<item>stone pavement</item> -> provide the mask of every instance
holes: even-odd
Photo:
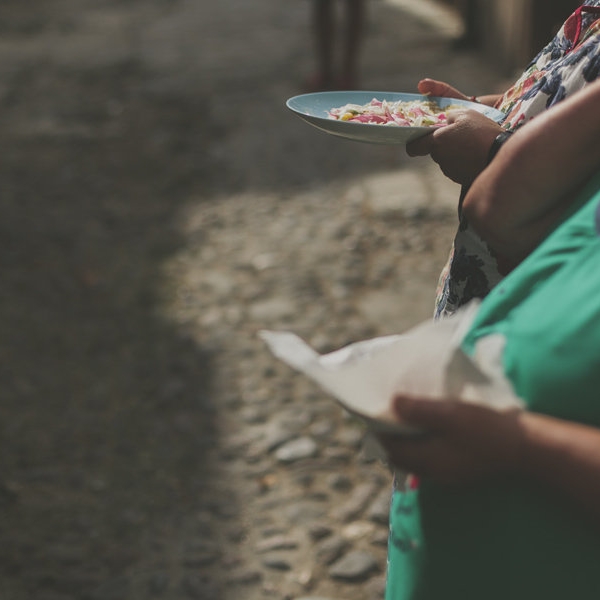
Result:
[[[3,145],[0,244],[3,284],[0,307],[4,385],[0,414],[4,426],[0,476],[0,593],[1,600],[267,599],[380,600],[384,583],[390,474],[364,451],[365,430],[320,390],[273,358],[256,334],[264,328],[293,330],[322,352],[368,337],[404,330],[431,315],[435,284],[454,232],[457,189],[428,158],[409,159],[402,148],[361,144],[329,136],[303,123],[283,106],[287,98],[301,92],[312,67],[308,0],[294,2],[223,0],[207,5],[196,0],[56,0],[8,1],[0,9],[0,57]],[[422,75],[442,78],[473,94],[499,89],[500,79],[475,56],[449,50],[457,24],[435,5],[421,0],[371,0],[362,63],[362,88],[411,92]]]
[[[210,102],[212,118],[223,124],[230,118],[236,124],[213,150],[231,170],[228,181],[205,204],[191,204],[182,221],[188,246],[166,267],[178,296],[169,307],[176,322],[191,328],[201,344],[218,348],[218,385],[221,396],[221,446],[217,456],[234,485],[237,511],[244,530],[232,545],[225,541],[229,597],[319,600],[371,600],[383,598],[390,476],[385,467],[365,454],[365,429],[336,406],[327,395],[270,356],[256,336],[260,328],[287,329],[300,335],[324,352],[367,337],[402,331],[431,315],[435,285],[453,233],[458,190],[429,159],[408,160],[402,148],[369,146],[330,137],[310,127],[283,109],[284,99],[302,91],[301,85],[312,64],[308,19],[309,4],[254,3],[240,14],[225,1],[215,10],[215,37],[201,41],[206,53],[212,52],[207,77],[213,92]],[[476,56],[452,53],[448,47],[460,28],[436,4],[400,0],[369,3],[369,27],[363,55],[363,88],[377,90],[414,91],[418,79],[425,75],[443,78],[472,93],[499,88],[499,78],[488,71]],[[219,18],[235,31],[224,47]]]

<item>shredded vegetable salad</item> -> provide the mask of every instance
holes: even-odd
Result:
[[[352,122],[397,126],[422,127],[443,126],[447,121],[446,113],[451,109],[462,108],[458,105],[450,105],[442,108],[434,100],[419,100],[390,102],[385,100],[381,101],[374,98],[366,105],[349,104],[331,109],[328,114],[330,119]]]

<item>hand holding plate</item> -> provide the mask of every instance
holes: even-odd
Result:
[[[334,108],[349,104],[365,105],[375,99],[388,102],[421,100],[426,101],[435,101],[442,107],[459,104],[469,109],[480,112],[491,119],[500,121],[504,116],[500,111],[485,105],[454,98],[440,98],[415,94],[373,91],[336,91],[300,95],[287,99],[286,106],[303,120],[326,133],[357,141],[380,144],[406,145],[410,141],[431,134],[435,127],[395,126],[342,121],[329,118],[330,111]]]
[[[474,110],[457,110],[448,113],[448,125],[442,128],[437,129],[429,136],[410,142],[406,148],[409,156],[420,156],[429,154],[440,167],[444,174],[452,180],[462,185],[470,185],[481,171],[485,168],[490,146],[499,132],[503,130],[501,126],[493,120]]]

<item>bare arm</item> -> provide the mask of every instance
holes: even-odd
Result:
[[[406,149],[409,156],[421,156],[430,155],[448,178],[464,186],[468,186],[486,166],[488,153],[493,140],[503,129],[496,122],[473,110],[462,109],[448,113],[448,126],[436,129],[429,135],[420,138],[408,144]],[[423,94],[468,100],[473,99],[446,83],[430,79],[424,79],[418,83],[418,90]],[[481,96],[477,99],[480,103],[493,105],[499,95]]]
[[[600,166],[600,109],[600,80],[537,117],[517,131],[506,143],[489,166],[476,178],[464,200],[463,212],[471,224],[496,252],[514,262],[519,262],[540,242],[568,208],[577,191]]]
[[[448,178],[464,186],[470,185],[486,166],[490,147],[496,137],[503,129],[499,124],[475,110],[458,109],[448,112],[448,124],[443,127],[437,128],[431,133],[407,144],[406,150],[409,156],[421,156],[429,154]]]
[[[468,96],[447,83],[436,80],[426,78],[418,82],[418,89],[421,94],[442,97],[455,98],[465,100],[471,100],[473,96]],[[489,106],[494,106],[497,101],[501,98],[502,94],[490,94],[476,97],[478,102]]]
[[[522,445],[519,455],[520,459],[519,472],[523,475],[532,477],[559,493],[575,505],[583,509],[600,525],[600,430],[595,428],[531,413],[523,413],[521,419]]]
[[[401,397],[395,400],[396,415],[402,421],[424,429],[428,434],[416,438],[388,435],[379,437],[392,464],[400,469],[447,485],[460,484],[493,476],[521,477],[524,481],[535,481],[558,494],[574,506],[580,508],[600,526],[600,429],[525,411],[500,412],[484,407],[461,402],[420,399]]]

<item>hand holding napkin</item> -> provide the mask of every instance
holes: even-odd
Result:
[[[515,394],[503,371],[502,356],[505,340],[503,336],[497,334],[481,338],[472,357],[465,354],[460,345],[479,306],[479,302],[473,302],[454,315],[437,321],[427,321],[402,334],[384,336],[358,342],[321,356],[294,333],[262,330],[260,335],[275,356],[316,382],[339,401],[346,410],[363,418],[376,430],[414,433],[413,429],[399,422],[392,412],[391,403],[396,393],[443,400],[449,398],[470,402],[482,403],[499,410],[521,408],[524,404]]]

